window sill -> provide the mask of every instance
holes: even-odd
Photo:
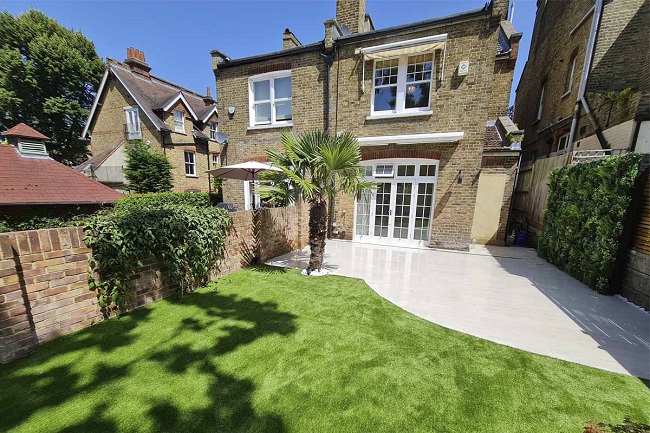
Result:
[[[255,125],[249,126],[248,125],[247,130],[255,130],[274,129],[278,129],[282,128],[293,127],[293,123],[291,122],[292,123],[278,124],[273,124]]]
[[[187,132],[186,134],[185,131],[181,132],[182,131],[176,131],[175,129],[174,133],[183,135],[187,136]]]
[[[186,177],[191,178],[198,178],[198,175],[190,175],[186,174]]]
[[[429,116],[433,115],[432,109],[427,111],[423,111],[411,112],[402,113],[380,114],[373,114],[366,117],[366,121],[367,120],[390,119],[395,118],[414,117],[421,116]]]

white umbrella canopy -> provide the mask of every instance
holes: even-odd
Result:
[[[283,171],[279,168],[275,167],[269,163],[264,163],[256,161],[249,161],[241,163],[222,167],[206,171],[209,174],[218,178],[233,179],[248,181],[259,180],[258,173],[265,171]]]

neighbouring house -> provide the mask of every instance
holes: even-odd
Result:
[[[650,21],[650,4],[648,0],[592,0],[548,1],[538,0],[536,16],[529,57],[518,86],[514,120],[525,132],[522,157],[524,166],[539,159],[575,152],[571,157],[582,158],[631,150],[646,153],[650,151],[650,33],[647,28]]]
[[[283,34],[283,50],[234,60],[217,50],[212,51],[220,113],[228,113],[220,118],[220,130],[229,136],[229,142],[221,148],[224,165],[253,159],[264,160],[267,148],[281,149],[281,134],[287,129],[297,134],[314,129],[324,129],[333,134],[348,130],[355,134],[362,148],[362,162],[368,179],[378,182],[378,188],[355,197],[336,196],[333,215],[333,236],[365,242],[467,249],[473,239],[481,243],[503,243],[519,153],[517,139],[519,132],[506,116],[520,37],[507,19],[508,0],[495,0],[474,11],[376,30],[365,8],[366,0],[337,0],[336,18],[324,21],[324,40],[303,45],[288,28]],[[224,181],[224,200],[248,209],[259,199],[251,182]]]
[[[650,71],[650,0],[591,0],[549,1],[537,0],[537,10],[529,57],[518,86],[514,119],[524,131],[522,165],[514,199],[512,219],[514,225],[523,227],[527,231],[529,244],[535,245],[544,228],[544,212],[547,203],[549,174],[554,168],[631,151],[648,154],[650,150]],[[627,259],[617,267],[618,276],[615,280],[619,291],[630,300],[646,308],[650,307],[650,186],[647,172],[640,178],[628,221],[621,221],[625,226],[620,255]]]
[[[89,142],[92,158],[77,167],[78,171],[116,189],[123,189],[126,181],[123,172],[125,161],[125,148],[131,140],[142,140],[150,145],[151,149],[164,153],[173,165],[172,171],[174,191],[212,191],[211,178],[205,171],[220,165],[218,138],[218,110],[208,88],[204,96],[150,74],[151,68],[146,62],[144,53],[131,47],[127,51],[127,59],[123,62],[108,58],[105,72],[89,115],[83,135]]]
[[[48,155],[45,145],[46,136],[25,124],[21,123],[0,134],[1,137],[6,138],[7,143],[0,145],[0,218],[19,218],[35,216],[52,217],[68,212],[83,213],[91,213],[121,197],[120,193],[91,179],[52,159]]]

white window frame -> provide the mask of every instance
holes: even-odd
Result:
[[[544,95],[545,95],[546,82],[544,82],[543,86],[542,84],[539,100],[537,114],[536,120],[541,120],[543,112]]]
[[[563,98],[571,93],[573,84],[575,68],[577,59],[577,55],[576,55],[572,57],[572,58],[568,79],[566,87],[565,92],[562,96]]]
[[[185,133],[185,114],[182,110],[176,109],[172,113],[173,119],[175,132],[184,133]],[[180,119],[180,123],[176,118],[176,113],[180,113],[181,114]]]
[[[556,151],[558,154],[566,152],[568,148],[569,133],[566,133],[558,137],[557,147]],[[561,149],[560,147],[560,143],[561,145],[563,138],[565,141],[564,140],[564,145]]]
[[[274,83],[276,79],[289,77],[292,78],[292,74],[290,70],[283,70],[249,77],[249,119],[251,127],[260,126],[293,126],[293,106],[292,102],[293,90],[293,81],[292,84],[292,93],[290,97],[286,98],[275,98],[275,90]],[[271,105],[271,122],[255,122],[255,111],[254,107],[256,103],[270,103]],[[269,96],[270,100],[256,101],[254,99],[254,82],[269,81],[270,92]],[[288,120],[276,120],[276,115],[275,104],[278,102],[288,102],[292,103],[292,119]]]
[[[141,139],[142,135],[139,116],[139,106],[130,106],[124,108],[125,115],[126,119],[126,128],[129,140],[134,139]]]
[[[255,188],[253,188],[253,194],[251,194],[251,183],[256,184],[254,185],[259,185],[259,181],[244,181],[244,209],[247,210],[259,209],[261,205],[261,198],[259,194],[255,192]]]
[[[184,151],[184,155],[185,171],[186,177],[198,177],[196,173],[196,152],[192,151],[186,151],[188,150]],[[191,155],[191,161],[188,161],[188,155]],[[188,168],[190,169],[191,173],[188,172]]]
[[[216,168],[220,166],[220,154],[212,154],[212,164],[213,168]]]
[[[391,58],[374,60],[373,67],[371,105],[371,116],[398,115],[411,113],[415,114],[424,112],[427,113],[431,112],[431,106],[433,91],[433,85],[435,77],[435,56],[433,51],[428,53],[420,53],[406,54],[396,57]],[[432,67],[430,83],[428,105],[425,107],[405,108],[406,98],[406,90],[408,84],[426,83],[426,80],[417,81],[409,83],[406,82],[408,63],[408,58],[423,54],[432,56]],[[395,58],[399,59],[398,64],[397,88],[395,110],[387,110],[375,111],[375,89],[378,87],[390,87],[388,85],[375,86],[375,78],[377,66],[377,62],[387,60],[394,60]]]
[[[216,133],[217,135],[218,129],[218,124],[216,121],[212,121],[209,123],[210,139],[212,140],[216,140],[217,138]]]
[[[379,163],[381,164],[377,164],[373,165],[373,171],[372,173],[374,177],[379,178],[394,178],[395,176],[395,164],[389,163],[383,164]],[[378,167],[382,167],[382,172],[378,174],[377,169]],[[385,172],[385,171],[387,167],[390,167],[391,169],[390,173]]]

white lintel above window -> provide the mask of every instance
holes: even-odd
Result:
[[[290,70],[285,70],[257,75],[249,78],[249,104],[250,126],[253,127],[269,125],[272,126],[292,126],[292,78]]]

